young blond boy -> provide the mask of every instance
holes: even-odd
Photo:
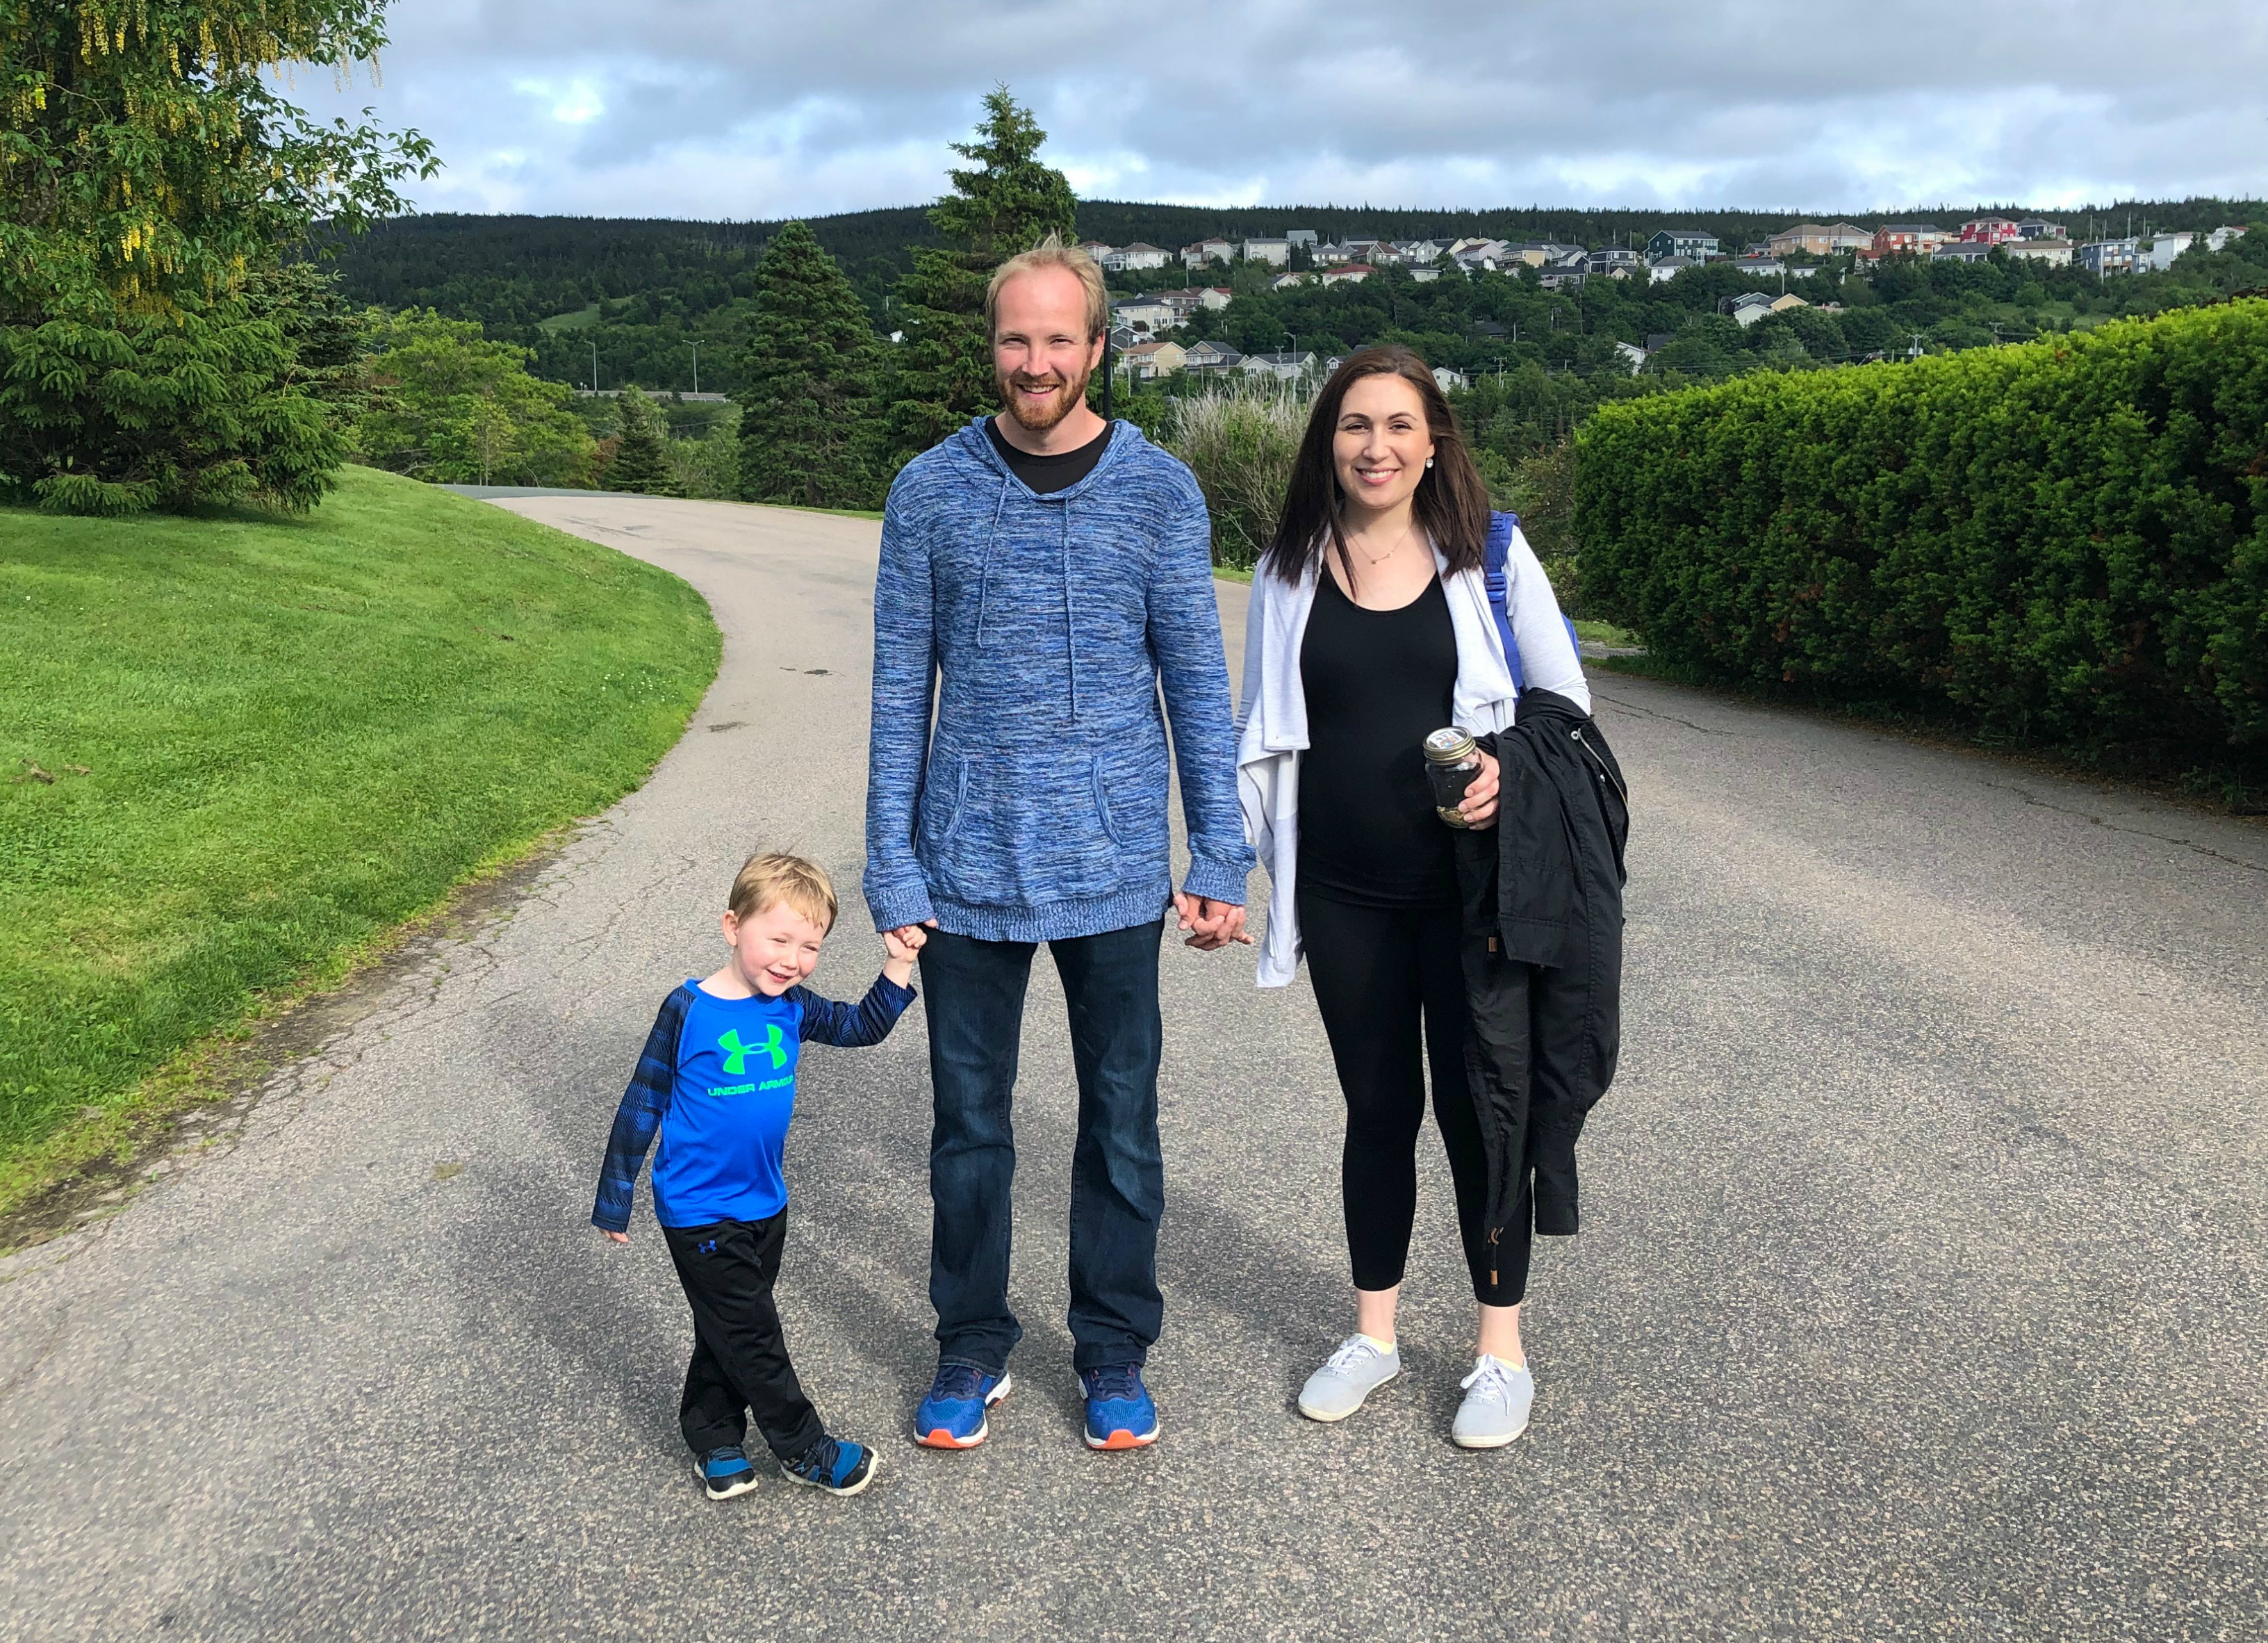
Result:
[[[886,933],[887,964],[858,1006],[831,1002],[805,989],[838,910],[828,875],[813,863],[785,854],[753,855],[737,875],[720,925],[732,956],[714,975],[680,985],[664,1002],[614,1123],[592,1219],[611,1240],[626,1243],[637,1172],[658,1133],[652,1179],[654,1208],[695,1321],[696,1340],[681,1402],[681,1427],[710,1498],[722,1500],[756,1487],[756,1474],[743,1448],[749,1413],[790,1480],[843,1496],[858,1493],[873,1478],[874,1455],[865,1445],[828,1435],[800,1387],[788,1356],[773,1295],[784,1241],[786,1197],[781,1166],[802,1042],[857,1047],[880,1043],[916,995],[909,984],[922,932]]]

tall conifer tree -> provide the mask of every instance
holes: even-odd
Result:
[[[624,388],[617,398],[621,421],[619,442],[605,479],[605,489],[649,495],[674,495],[679,491],[662,443],[666,435],[661,417],[647,397],[633,387]]]
[[[981,413],[997,409],[990,350],[982,316],[983,292],[991,272],[1008,257],[1029,248],[1053,231],[1068,241],[1075,237],[1077,202],[1066,177],[1036,158],[1047,135],[1003,85],[985,97],[986,117],[970,143],[952,145],[972,166],[948,173],[955,190],[932,208],[930,218],[948,241],[946,247],[915,247],[913,270],[900,282],[898,313],[905,339],[897,350],[890,424],[898,462],[931,446]]]
[[[771,239],[754,270],[756,314],[741,361],[740,494],[744,500],[818,507],[873,506],[877,494],[872,417],[877,348],[867,313],[848,281],[805,223],[791,221]]]

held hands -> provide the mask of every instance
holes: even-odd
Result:
[[[609,1241],[626,1245],[630,1241],[628,1233],[601,1229],[605,1237]]]
[[[1173,898],[1181,930],[1193,932],[1185,945],[1199,951],[1213,951],[1234,942],[1251,946],[1253,939],[1244,932],[1246,909],[1241,905],[1175,892]]]
[[[909,985],[916,958],[926,941],[926,929],[936,927],[937,921],[933,918],[918,925],[911,925],[881,932],[887,954],[883,973],[900,987]]]
[[[1480,768],[1467,789],[1459,808],[1469,829],[1480,830],[1492,827],[1496,822],[1498,806],[1499,769],[1498,760],[1484,751],[1479,754]]]

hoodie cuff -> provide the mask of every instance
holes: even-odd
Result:
[[[1233,866],[1194,856],[1183,884],[1184,893],[1216,902],[1241,906],[1248,903],[1248,867],[1241,864]]]
[[[924,924],[935,916],[925,884],[908,888],[883,893],[878,897],[869,893],[869,906],[877,932]]]

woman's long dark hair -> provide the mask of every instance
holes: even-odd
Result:
[[[1434,465],[1421,475],[1413,498],[1413,517],[1445,556],[1453,572],[1480,566],[1491,518],[1489,495],[1447,400],[1426,363],[1408,347],[1388,345],[1362,349],[1345,359],[1316,399],[1294,463],[1278,523],[1263,561],[1263,571],[1295,586],[1321,561],[1328,539],[1351,585],[1355,572],[1343,524],[1344,495],[1332,458],[1336,428],[1346,394],[1355,382],[1369,376],[1394,374],[1410,383],[1420,396],[1434,448]]]

